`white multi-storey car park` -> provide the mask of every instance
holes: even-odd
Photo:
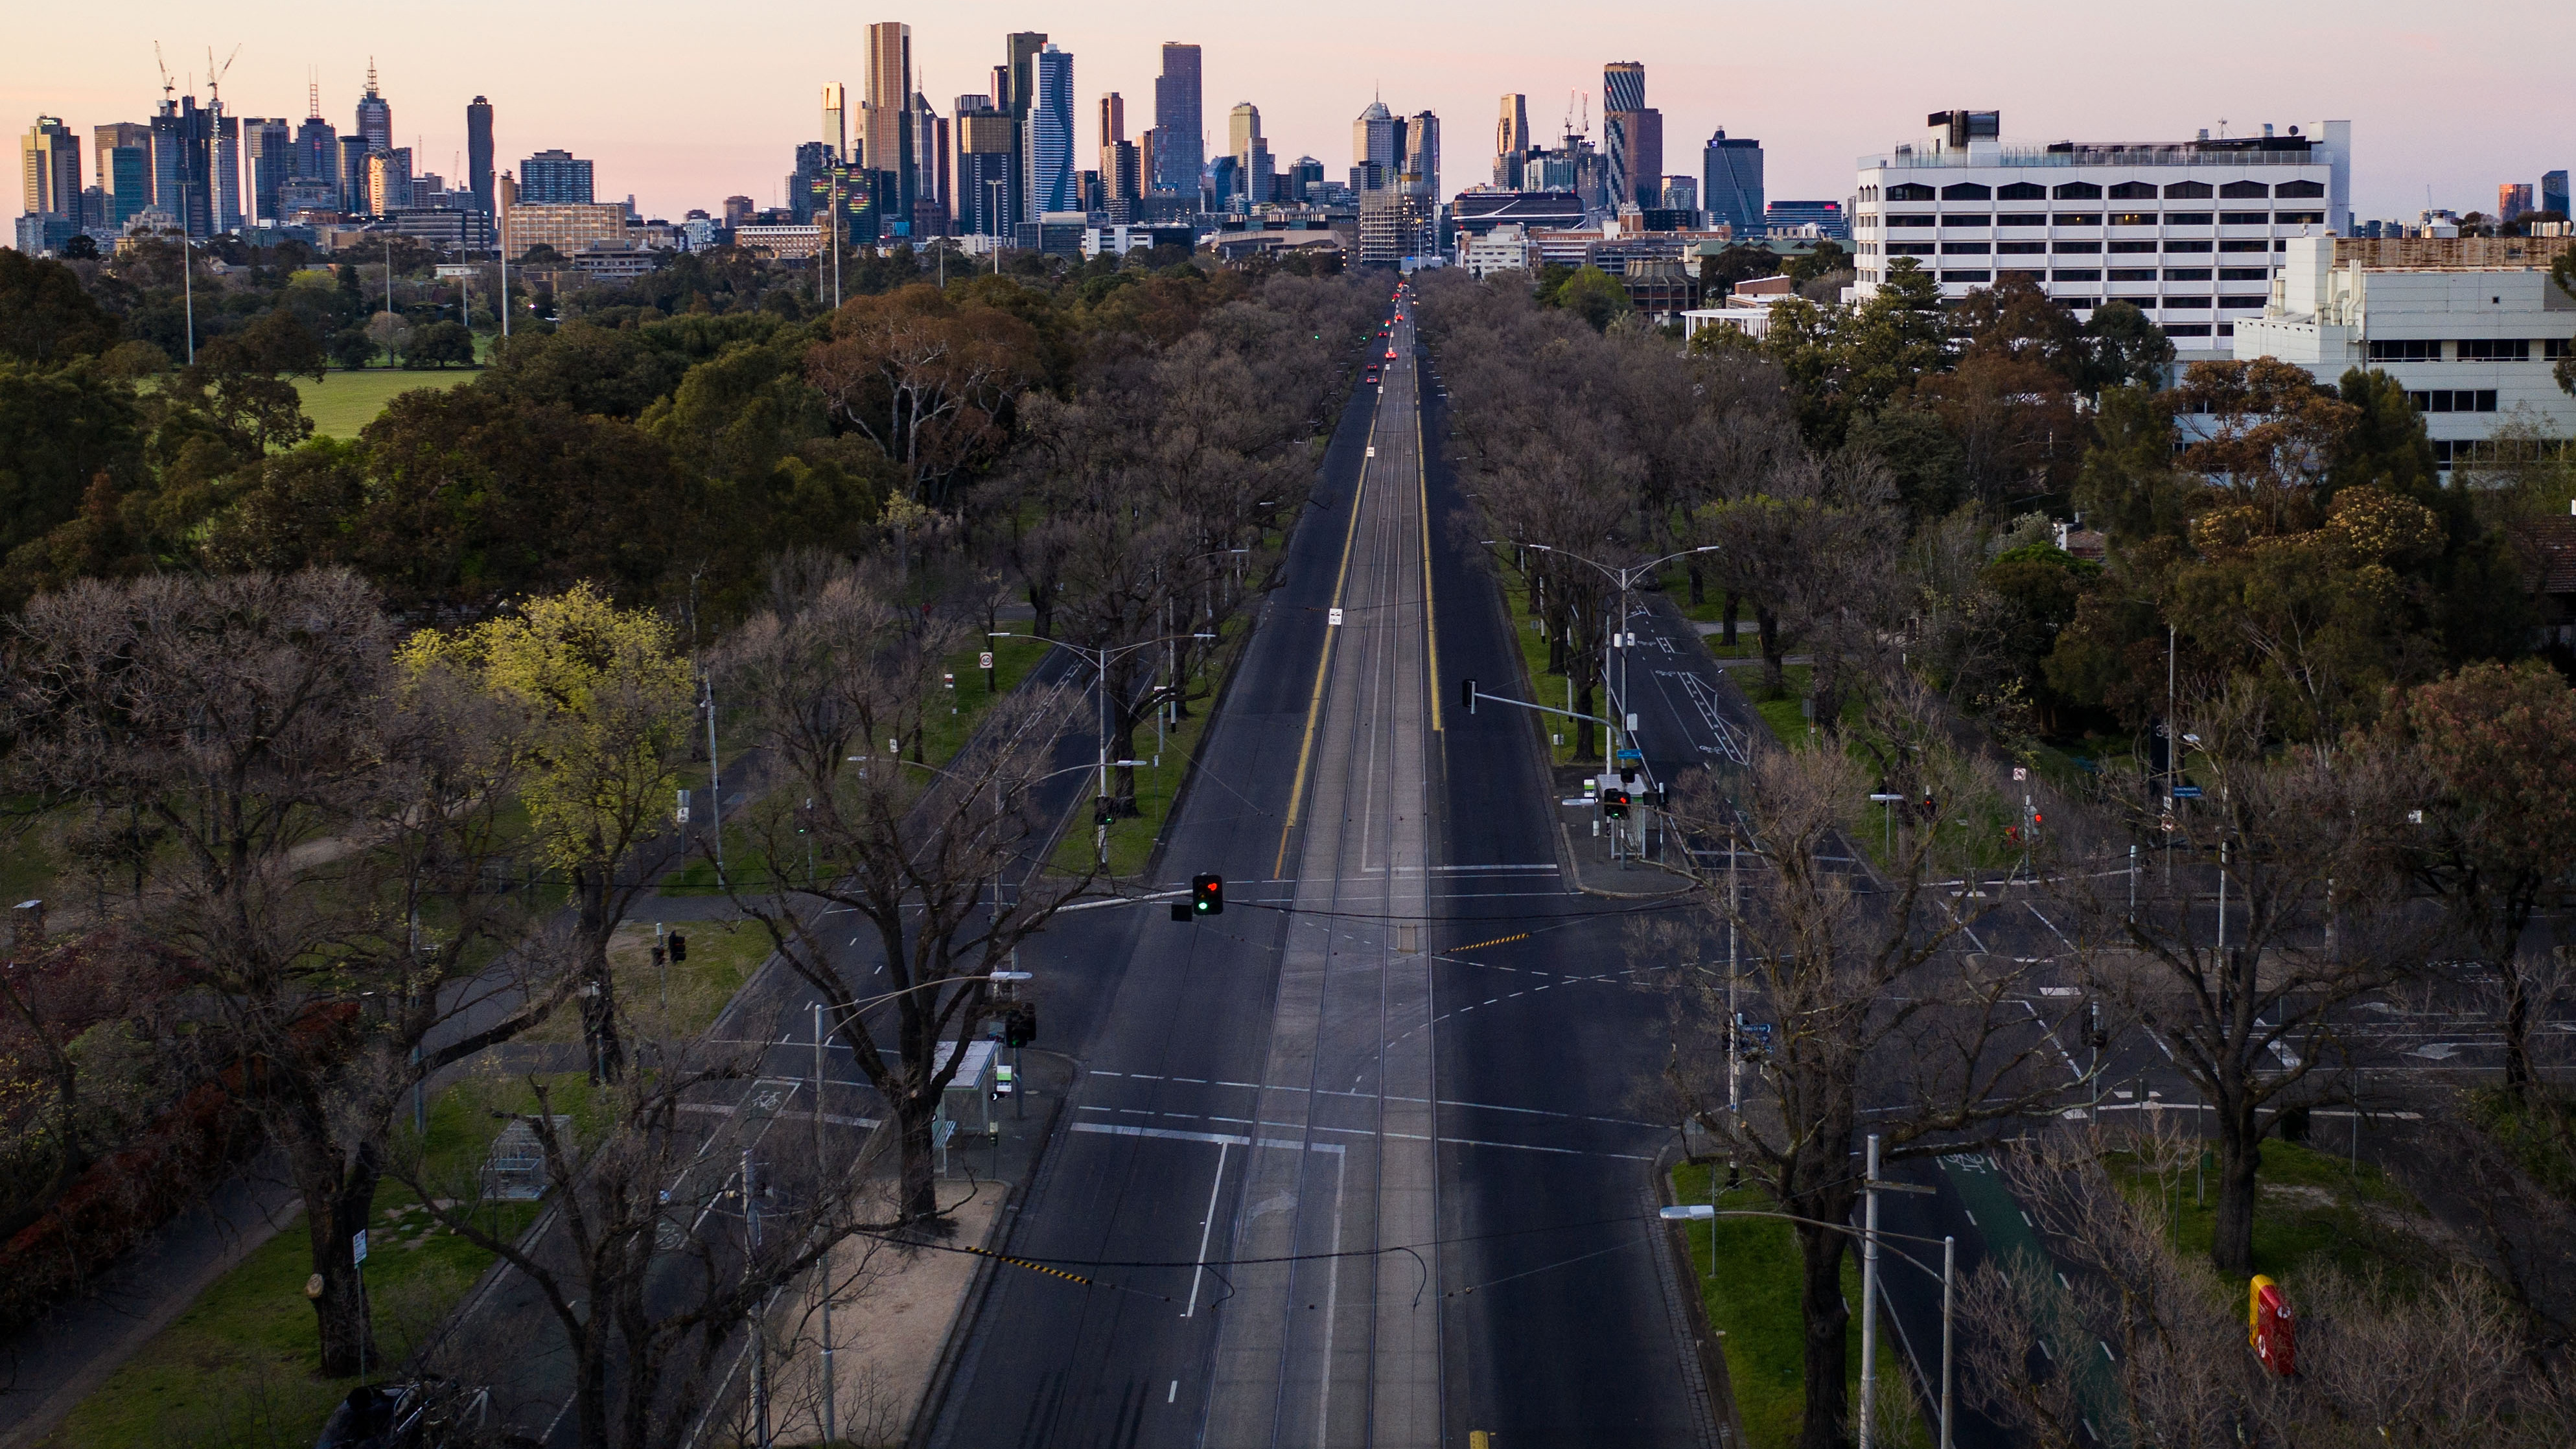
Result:
[[[2083,318],[2108,299],[2133,302],[2166,331],[2182,363],[2232,357],[2235,324],[2264,310],[2290,238],[2342,235],[2349,225],[2349,121],[2323,121],[2254,136],[2167,143],[2005,143],[1996,111],[1947,111],[1930,115],[1927,140],[1860,159],[1852,216],[1857,296],[1872,294],[1898,257],[1914,257],[1953,299],[2018,271]]]

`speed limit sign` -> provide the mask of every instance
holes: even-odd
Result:
[[[979,668],[989,670],[994,667],[994,654],[988,650],[979,654]]]

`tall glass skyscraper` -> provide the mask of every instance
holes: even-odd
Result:
[[[1034,58],[1034,86],[1027,118],[1028,221],[1037,221],[1045,213],[1081,209],[1080,175],[1075,162],[1074,128],[1073,56],[1051,43]]]
[[[495,158],[492,105],[485,97],[478,95],[467,106],[467,184],[474,197],[475,209],[487,215],[492,214]]]
[[[375,68],[371,58],[366,89],[356,105],[356,132],[368,142],[370,150],[380,151],[390,149],[392,132],[390,104],[380,96]]]
[[[1202,122],[1201,47],[1194,43],[1166,42],[1162,47],[1162,74],[1156,79],[1153,189],[1196,195],[1205,160]]]
[[[1729,138],[1721,127],[1704,149],[1701,197],[1711,225],[1730,225],[1738,239],[1761,236],[1767,224],[1763,156],[1758,139]]]

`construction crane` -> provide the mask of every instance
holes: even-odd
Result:
[[[233,50],[218,67],[215,61],[210,46],[206,49],[209,63],[209,99],[211,105],[220,106],[220,82],[238,56],[241,45],[237,43]]]
[[[167,69],[160,43],[156,40],[154,44],[156,64],[161,76],[164,95],[164,110],[169,111],[174,105],[172,98],[176,88]]]

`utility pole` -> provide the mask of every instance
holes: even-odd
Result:
[[[834,1348],[831,1315],[833,1288],[830,1256],[827,1252],[819,1265],[821,1354],[822,1364],[822,1438],[827,1445],[837,1439],[834,1373]],[[825,1169],[824,1101],[826,1057],[826,1039],[824,1029],[825,1004],[818,999],[814,1005],[814,1093],[812,1107],[814,1126],[814,1165],[818,1203],[830,1179]]]
[[[714,856],[720,884],[724,869],[721,821],[721,764],[717,741],[716,709],[711,672],[704,676],[705,702],[710,757],[711,803],[710,809],[714,839]]]
[[[1872,1133],[1867,1136],[1863,1253],[1863,1301],[1862,1310],[1860,1396],[1857,1419],[1857,1449],[1873,1449],[1876,1373],[1876,1303],[1878,1268],[1878,1226],[1879,1134]]]

